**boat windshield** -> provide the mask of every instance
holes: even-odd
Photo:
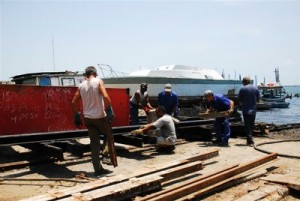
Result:
[[[263,88],[259,88],[260,92],[262,96],[262,97],[267,98],[274,98],[286,96],[286,92],[284,88],[280,87],[272,88],[265,87]]]

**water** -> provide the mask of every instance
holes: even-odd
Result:
[[[258,111],[257,113],[256,120],[258,122],[273,123],[279,125],[283,124],[296,123],[300,123],[300,98],[294,97],[291,98],[293,99],[285,99],[287,100],[285,101],[290,103],[289,108],[273,108],[269,110],[262,111]],[[286,86],[284,87],[288,94],[292,94],[293,96],[297,93],[300,94],[300,85],[296,86]]]

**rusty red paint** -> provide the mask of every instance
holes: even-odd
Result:
[[[78,87],[53,87],[17,85],[0,85],[0,135],[5,135],[20,134],[42,132],[62,131],[71,130],[77,130],[73,123],[73,115],[71,101]],[[113,126],[125,126],[129,125],[129,108],[128,104],[129,96],[127,89],[115,89],[109,88],[107,91],[111,98],[114,111],[116,117],[113,123]]]

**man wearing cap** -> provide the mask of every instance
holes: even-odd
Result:
[[[254,142],[252,137],[252,133],[256,116],[257,106],[257,102],[259,102],[260,94],[258,89],[252,85],[250,83],[250,78],[248,77],[244,77],[242,81],[243,85],[244,85],[240,90],[238,96],[239,103],[242,107],[242,111],[245,128],[246,132],[247,140],[247,145],[252,146],[254,146]]]
[[[172,85],[168,83],[168,84],[165,85],[165,87],[164,91],[160,92],[158,95],[158,104],[165,107],[166,113],[176,118],[178,114],[178,97],[176,93],[172,91]]]
[[[138,115],[139,109],[143,109],[146,113],[147,114],[151,108],[152,109],[153,109],[149,101],[147,90],[147,83],[141,83],[140,85],[140,89],[136,91],[133,95],[130,100],[130,113],[131,125],[138,125]]]
[[[208,110],[211,111],[219,111],[217,112],[224,111],[228,111],[228,115],[230,115],[234,110],[234,102],[231,100],[222,95],[218,95],[214,94],[212,90],[206,90],[204,94],[204,100],[206,100],[208,104]],[[222,146],[228,146],[228,142],[230,137],[230,129],[228,116],[224,117],[217,117],[214,122],[214,128],[216,135],[217,140],[213,142],[215,143]],[[224,126],[224,133],[222,127]]]

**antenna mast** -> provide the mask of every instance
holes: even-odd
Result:
[[[275,79],[276,83],[280,83],[279,74],[279,68],[275,68]]]
[[[55,55],[54,42],[54,38],[52,33],[52,47],[53,61],[53,69],[55,73]]]

